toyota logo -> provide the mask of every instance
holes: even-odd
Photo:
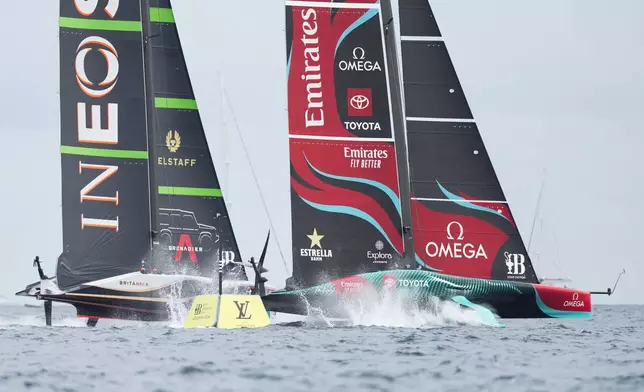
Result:
[[[353,95],[355,96],[351,97],[350,102],[351,107],[357,110],[363,110],[369,107],[370,103],[369,99],[366,96],[362,95]]]

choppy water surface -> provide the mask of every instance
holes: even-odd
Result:
[[[362,324],[405,325],[409,327],[366,326],[334,327],[324,323],[303,322],[271,326],[263,329],[226,331],[213,329],[186,330],[167,324],[100,322],[96,328],[86,328],[81,320],[74,318],[73,307],[54,306],[54,327],[45,327],[41,308],[29,308],[19,305],[0,305],[0,391],[190,391],[439,391],[644,391],[644,306],[597,306],[595,315],[590,320],[505,320],[506,329],[481,326],[467,314],[445,314],[435,319],[392,320],[381,314],[381,322],[370,320]]]

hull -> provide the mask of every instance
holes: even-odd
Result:
[[[170,319],[171,314],[168,302],[163,300],[157,301],[150,298],[139,299],[119,298],[111,297],[113,298],[97,298],[93,296],[74,293],[59,295],[49,295],[41,296],[41,300],[50,300],[54,302],[68,303],[74,306],[77,312],[77,317],[86,318],[127,320],[146,321],[166,321]]]
[[[318,308],[326,317],[347,317],[349,308],[353,304],[377,306],[378,300],[386,295],[398,297],[411,308],[431,307],[435,298],[455,301],[463,305],[462,297],[469,303],[486,307],[501,318],[589,318],[592,313],[590,292],[546,285],[486,279],[460,277],[419,270],[391,270],[354,275],[309,288],[276,292],[262,297],[267,311],[306,315],[310,308]]]
[[[215,293],[217,289],[216,281],[203,277],[183,275],[143,274],[136,272],[84,284],[66,291],[62,291],[57,288],[55,278],[28,285],[23,291],[16,293],[16,295],[34,297],[40,300],[72,304],[76,308],[78,317],[147,321],[167,321],[171,319],[173,309],[184,307],[189,308],[196,295]],[[243,281],[231,281],[223,283],[223,292],[229,293],[245,294],[249,292],[254,283]]]

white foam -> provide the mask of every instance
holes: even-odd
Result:
[[[319,327],[339,325],[346,326],[373,326],[407,328],[431,328],[462,325],[479,326],[484,324],[475,310],[466,308],[450,300],[441,300],[437,298],[428,298],[421,304],[416,298],[409,298],[399,295],[388,295],[382,296],[375,293],[363,293],[359,295],[353,295],[341,305],[348,314],[348,320],[338,323],[338,319],[329,318],[319,309],[308,306],[308,314],[303,321],[310,326]]]
[[[30,326],[41,327],[46,327],[44,315],[39,316],[37,315],[17,315],[15,316],[0,316],[0,329],[12,329],[16,327]],[[52,327],[85,327],[86,323],[84,319],[73,317],[65,317],[58,319],[52,319]]]
[[[421,305],[416,301],[407,299],[397,296],[386,296],[379,299],[372,299],[368,302],[361,301],[357,303],[353,302],[346,306],[352,324],[358,326],[377,326],[407,328],[427,328],[462,325],[483,325],[475,310],[464,308],[452,301],[435,298],[429,298]]]

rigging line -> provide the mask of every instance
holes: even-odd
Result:
[[[541,204],[541,200],[544,187],[545,183],[545,169],[544,167],[542,174],[542,181],[539,194],[538,196],[537,205],[535,209],[535,213],[533,219],[531,231],[528,243],[528,248],[527,250],[528,254],[529,254],[533,237],[537,218],[538,216]]]
[[[562,276],[563,274],[564,276],[564,270],[561,266],[560,261],[560,254],[558,248],[556,237],[556,236],[553,228],[552,235],[554,245],[555,255],[555,264]]]
[[[237,121],[235,113],[228,97],[227,91],[223,83],[223,77],[222,79],[221,86],[223,95],[222,99],[226,100],[227,105],[230,110],[233,121],[242,145],[246,158],[248,161],[255,184],[259,193],[266,214],[268,219],[270,228],[275,234],[274,236],[279,253],[284,265],[286,272],[290,273],[288,266],[283,253],[277,233],[274,226],[264,197],[260,186],[251,160],[241,130]]]

